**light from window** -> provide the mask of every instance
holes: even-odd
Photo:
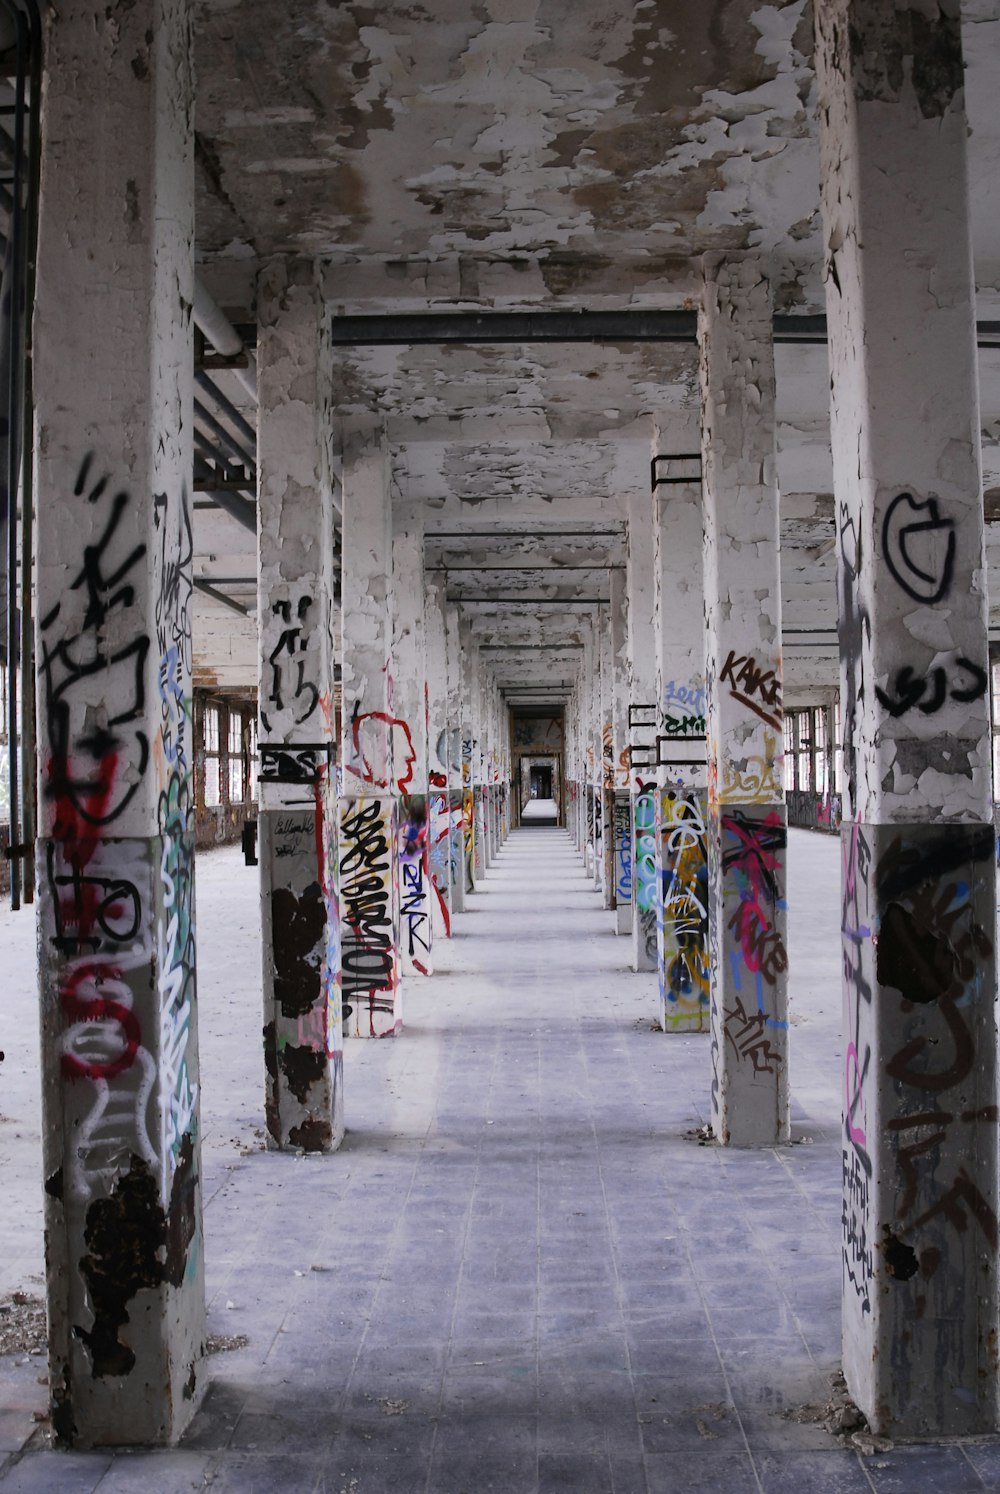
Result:
[[[783,767],[785,792],[792,792],[795,787],[794,725],[794,716],[789,713],[785,715],[783,725],[784,747]]]
[[[242,715],[237,711],[230,711],[228,727],[228,797],[231,804],[242,803],[244,798],[243,777]]]
[[[219,748],[219,712],[216,707],[205,705],[203,719],[204,725],[205,803],[206,807],[215,807],[221,803]]]
[[[258,764],[259,759],[258,746],[258,730],[256,714],[250,716],[248,724],[248,775],[247,798],[250,803],[256,802],[258,794],[257,786]]]

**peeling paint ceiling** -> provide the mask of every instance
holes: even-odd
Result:
[[[699,287],[698,257],[706,250],[756,248],[770,255],[777,308],[804,312],[824,309],[811,18],[809,0],[445,0],[362,4],[317,0],[196,0],[197,249],[201,276],[236,321],[253,321],[256,268],[276,253],[321,260],[330,314],[691,307]],[[627,494],[648,487],[651,450],[697,449],[697,367],[692,347],[618,344],[344,348],[335,355],[333,405],[344,417],[377,414],[391,444],[395,492],[427,503],[428,564],[447,569],[449,587],[475,625],[508,643],[556,641],[582,624],[546,604],[607,596],[608,565],[619,564]],[[822,347],[779,347],[777,357],[786,694],[835,681],[833,520],[826,353]],[[994,104],[1000,65],[1000,0],[967,0],[964,10],[973,220],[981,316],[1000,311],[1000,118]],[[201,574],[253,575],[252,539],[223,514],[198,513]],[[1000,486],[1000,350],[981,354],[986,486]],[[489,664],[500,679],[552,679],[552,659],[497,650]]]

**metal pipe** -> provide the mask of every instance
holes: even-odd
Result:
[[[203,334],[222,357],[235,358],[245,353],[248,365],[246,369],[234,368],[232,372],[251,396],[256,400],[256,365],[253,353],[245,347],[240,336],[200,280],[196,276],[193,312],[195,322]]]

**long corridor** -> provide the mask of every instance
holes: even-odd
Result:
[[[53,1453],[30,1415],[46,1406],[37,1356],[5,1364],[3,1384],[19,1409],[6,1419],[4,1494],[212,1490],[341,1494],[664,1494],[968,1490],[1000,1487],[1000,1458],[994,1442],[897,1450],[866,1459],[840,1445],[808,1411],[827,1402],[839,1352],[840,1241],[838,843],[830,837],[790,834],[793,1144],[780,1151],[724,1152],[698,1137],[707,1119],[708,1037],[668,1037],[655,1029],[656,977],[627,971],[628,940],[617,936],[564,830],[535,823],[513,833],[468,905],[431,981],[406,983],[402,1038],[347,1044],[347,1141],[336,1156],[296,1156],[263,1150],[256,877],[232,850],[203,855],[197,868],[209,1328],[218,1341],[207,1399],[179,1450],[135,1453]],[[30,1104],[30,1084],[15,1082],[21,1055],[8,1051],[3,1132],[31,1148],[31,1116],[10,1111]],[[36,1172],[20,1167],[22,1234],[37,1225]]]

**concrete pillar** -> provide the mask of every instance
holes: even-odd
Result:
[[[653,461],[654,545],[658,608],[656,633],[658,726],[657,757],[658,770],[657,825],[659,1020],[664,1032],[706,1031],[709,1025],[710,971],[708,928],[708,810],[705,718],[703,540],[700,454],[674,457],[661,450]]]
[[[594,794],[594,781],[597,766],[595,752],[596,725],[594,708],[596,661],[593,630],[588,626],[578,672],[581,728],[582,736],[581,776],[585,807],[585,874],[593,886],[595,879],[597,825]]]
[[[448,604],[446,611],[446,655],[448,684],[447,735],[446,745],[447,753],[450,877],[453,914],[465,911],[466,881],[463,752],[463,701],[460,629],[458,609],[455,604]]]
[[[711,951],[712,1110],[714,1134],[723,1145],[768,1146],[787,1140],[789,1132],[787,1053],[787,957],[785,939],[786,818],[782,777],[781,630],[778,497],[775,472],[774,373],[770,287],[759,257],[706,257],[704,296],[700,319],[705,537],[705,591],[709,813],[709,932]]]
[[[419,500],[397,500],[393,506],[392,564],[393,568],[393,635],[391,668],[395,703],[394,744],[397,759],[393,773],[399,800],[397,812],[401,974],[430,976],[433,970],[432,886],[429,866],[427,688],[424,610],[424,502]],[[405,766],[397,760],[401,751],[405,756]]]
[[[109,22],[104,5],[77,2],[53,15],[47,37],[35,346],[39,771],[38,924],[51,1423],[57,1439],[79,1446],[170,1443],[178,1438],[202,1398],[205,1328],[195,971],[191,673],[192,539],[189,489],[192,460],[193,157],[189,6],[181,0],[137,0]]]
[[[480,874],[481,849],[477,859],[476,762],[477,755],[475,695],[476,659],[470,624],[464,621],[460,624],[460,657],[462,705],[462,760],[464,852],[466,893],[475,893],[477,878]]]
[[[397,1033],[403,1024],[399,991],[400,929],[397,842],[397,795],[408,780],[412,764],[405,734],[395,716],[390,654],[391,632],[392,521],[388,454],[379,433],[370,430],[350,432],[345,441],[342,506],[342,794],[340,802],[338,860],[343,1014],[348,1035],[382,1037]]]
[[[450,725],[446,631],[446,587],[443,579],[436,576],[428,579],[425,614],[426,636],[429,814],[429,867],[432,891],[432,912],[435,934],[450,937],[452,913],[448,746]]]
[[[626,573],[624,567],[614,567],[609,575],[612,682],[613,830],[613,895],[617,933],[631,935],[633,885],[632,822],[628,760],[628,695],[629,681]]]
[[[597,604],[593,626],[590,705],[592,750],[591,771],[591,782],[593,798],[594,838],[594,854],[593,881],[595,890],[603,894],[605,884],[604,871],[604,746],[602,696],[602,684],[604,636],[607,624],[607,607],[603,604]]]
[[[310,263],[280,258],[264,269],[258,282],[258,609],[260,652],[259,698],[259,856],[261,885],[266,1125],[271,1145],[328,1152],[343,1138],[343,1064],[334,854],[336,820],[333,699],[334,643],[333,493],[325,465],[320,344],[323,305]]]
[[[995,877],[991,791],[987,627],[975,334],[959,4],[954,0],[921,7],[825,0],[817,12],[824,221],[830,256],[828,286],[846,792],[843,819],[844,1123],[844,1367],[851,1393],[878,1433],[915,1438],[990,1432],[998,1426]]]
[[[588,741],[585,703],[586,699],[584,669],[582,665],[578,667],[573,699],[574,727],[574,776],[576,791],[577,846],[583,858],[585,875],[587,867],[590,825],[587,762]]]
[[[628,509],[626,572],[628,597],[629,699],[628,721],[633,854],[633,884],[632,963],[636,972],[657,969],[656,917],[657,895],[655,811],[656,796],[655,741],[657,735],[654,553],[651,538],[651,498],[647,492],[629,494]]]
[[[492,705],[491,679],[481,653],[478,673],[481,733],[483,844],[483,863],[486,870],[491,866],[495,852],[493,828],[492,805],[493,788]]]
[[[600,650],[601,690],[600,715],[602,815],[602,880],[603,906],[608,910],[615,909],[614,850],[614,750],[613,709],[614,677],[610,605],[601,607]]]
[[[482,661],[477,642],[470,639],[469,657],[470,671],[470,719],[471,727],[473,808],[475,829],[473,850],[475,880],[478,885],[485,875],[487,864],[486,827],[484,805],[485,728],[484,723]]]

